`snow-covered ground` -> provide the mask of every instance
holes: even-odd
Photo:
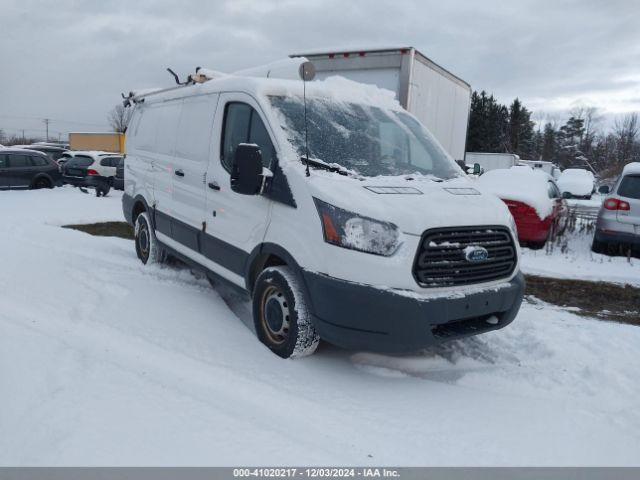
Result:
[[[593,253],[591,247],[593,236],[593,231],[586,228],[589,221],[578,220],[575,231],[569,231],[552,246],[548,246],[542,250],[522,249],[522,269],[525,273],[556,278],[564,278],[593,281],[602,281],[640,286],[640,258],[614,257]],[[591,200],[580,200],[572,199],[568,201],[570,208],[577,209],[587,216],[589,211],[596,215],[604,197],[595,194]]]
[[[526,304],[513,324],[505,329],[430,350],[418,356],[396,357],[345,351],[325,345],[312,357],[293,361],[279,359],[260,344],[215,291],[187,271],[166,267],[143,267],[136,258],[132,242],[115,238],[103,238],[57,227],[61,224],[123,219],[117,192],[103,200],[67,188],[53,191],[0,192],[0,259],[0,465],[276,465],[280,464],[503,465],[640,465],[640,381],[640,328],[582,318],[547,304]]]

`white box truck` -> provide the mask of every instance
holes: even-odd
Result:
[[[351,80],[367,84],[372,84],[395,92],[397,99],[403,107],[418,118],[431,132],[454,160],[464,160],[471,96],[471,89],[470,85],[437,64],[412,47],[378,49],[351,49],[315,52],[305,52],[289,55],[293,58],[305,57],[313,63],[316,69],[316,79],[322,80],[335,75],[342,76]]]
[[[467,151],[465,160],[467,165],[479,164],[481,168],[484,172],[497,169],[506,169],[520,164],[520,158],[518,155],[509,153],[490,153],[468,152]]]

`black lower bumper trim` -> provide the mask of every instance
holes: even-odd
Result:
[[[524,278],[520,272],[515,277],[500,288],[490,288],[465,295],[421,298],[336,279],[328,276],[304,271],[303,275],[309,292],[311,312],[320,335],[326,341],[345,348],[389,352],[409,352],[446,341],[502,328],[512,322],[519,310],[524,292]]]

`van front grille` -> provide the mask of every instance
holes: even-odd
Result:
[[[517,260],[516,249],[511,234],[507,228],[500,226],[464,227],[432,229],[423,234],[414,263],[413,270],[414,278],[421,287],[441,287],[465,285],[487,282],[508,277],[513,273]],[[469,250],[486,250],[486,258],[467,259]]]

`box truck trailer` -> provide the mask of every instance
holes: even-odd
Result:
[[[92,151],[101,151],[119,153],[124,153],[124,141],[125,137],[123,133],[75,132],[73,132],[69,134],[69,144],[71,150]]]
[[[297,53],[289,56],[294,57],[305,57],[314,64],[316,71],[316,79],[322,80],[335,75],[339,75],[354,81],[373,85],[393,91],[402,107],[417,117],[431,132],[454,160],[464,160],[471,96],[471,88],[469,84],[434,62],[411,46],[400,48],[370,49],[352,49]]]

